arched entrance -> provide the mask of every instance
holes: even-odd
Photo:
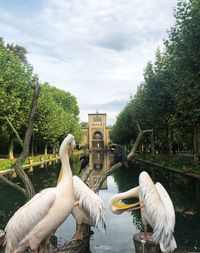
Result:
[[[92,146],[93,148],[98,150],[104,148],[103,134],[99,131],[95,131],[93,135]]]

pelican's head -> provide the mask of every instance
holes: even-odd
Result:
[[[134,188],[129,190],[125,192],[116,194],[111,197],[109,206],[111,211],[116,214],[119,214],[125,211],[131,211],[139,209],[143,207],[142,203],[141,202],[137,202],[132,204],[125,204],[123,201],[123,200],[134,197],[138,197],[138,187],[136,187]]]
[[[59,150],[59,154],[61,158],[65,155],[68,150],[69,147],[71,147],[71,149],[74,149],[76,145],[75,139],[73,135],[72,134],[68,134],[66,138],[63,141],[61,145]]]
[[[123,200],[120,200],[116,201],[115,197],[116,197],[115,195],[111,198],[110,203],[110,209],[113,213],[118,214],[120,214],[126,211],[133,211],[141,208],[140,205],[141,202],[137,202],[132,204],[127,204],[123,202],[121,201]]]

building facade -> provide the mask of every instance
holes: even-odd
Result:
[[[107,116],[108,115],[104,113],[100,113],[97,111],[97,112],[92,114],[88,114],[88,126],[86,127],[82,127],[83,134],[83,138],[81,144],[80,142],[80,146],[84,146],[88,145],[89,149],[92,150],[99,150],[103,149],[108,145],[110,141],[109,136],[109,132],[111,128],[110,126],[107,126],[106,120]]]

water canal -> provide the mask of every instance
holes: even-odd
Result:
[[[105,235],[100,234],[96,229],[93,229],[94,233],[91,239],[90,248],[88,252],[97,253],[105,252],[112,253],[126,252],[127,253],[134,253],[134,247],[132,238],[134,234],[143,230],[140,218],[140,212],[136,211],[132,213],[124,213],[120,215],[114,215],[108,210],[107,203],[112,194],[119,192],[125,191],[138,185],[138,176],[142,170],[148,171],[154,181],[160,181],[168,191],[174,204],[176,213],[176,219],[175,236],[179,250],[200,251],[200,200],[198,197],[198,188],[195,180],[179,175],[171,174],[167,171],[163,171],[144,165],[136,164],[128,169],[122,168],[106,179],[99,194],[104,200],[106,207],[106,211],[107,231]],[[25,200],[21,194],[0,181],[0,229],[4,229],[8,220],[19,207],[23,204]],[[41,167],[35,167],[33,171],[29,173],[32,181],[37,192],[47,187],[51,187],[56,185],[58,175],[60,168],[60,163],[55,163]],[[109,155],[103,155],[99,154],[91,154],[90,159],[90,165],[93,169],[92,173],[89,179],[89,185],[92,185],[103,171],[110,167],[113,161],[113,157]],[[58,239],[58,244],[61,245],[70,239],[75,230],[75,221],[71,215],[57,231],[56,235]],[[79,169],[79,158],[73,158],[73,173],[78,175]],[[17,182],[17,178],[11,179]]]

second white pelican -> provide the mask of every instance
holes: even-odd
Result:
[[[141,215],[142,221],[144,225],[144,239],[147,240],[147,227],[148,223],[152,228],[153,232],[152,238],[155,244],[160,244],[161,251],[165,253],[169,252],[173,252],[177,247],[175,239],[173,235],[175,223],[175,214],[173,205],[171,200],[167,192],[163,186],[159,183],[154,184],[152,180],[147,172],[143,171],[139,177],[139,186],[125,192],[117,194],[112,197],[110,201],[110,208],[113,213],[119,214],[125,211],[129,211],[139,209],[141,209]],[[122,203],[121,200],[125,199],[135,197],[139,198],[140,202],[135,204],[131,204],[127,205]]]
[[[76,232],[72,240],[79,240],[83,239],[83,233],[81,229],[81,225],[85,224],[85,225],[97,227],[102,233],[104,233],[106,229],[105,219],[104,215],[105,211],[103,200],[93,191],[77,176],[73,176],[73,188],[75,196],[75,205],[72,210],[72,214],[74,217],[76,221],[78,227]],[[62,175],[62,169],[59,175],[58,182],[58,184]]]

